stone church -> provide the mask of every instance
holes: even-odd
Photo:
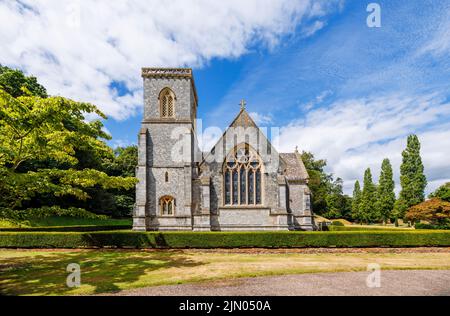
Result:
[[[291,153],[278,153],[247,112],[243,100],[239,112],[213,148],[207,152],[200,152],[197,140],[197,118],[198,100],[192,70],[185,68],[143,68],[142,73],[144,88],[144,115],[138,138],[138,163],[136,174],[139,181],[136,188],[136,202],[133,218],[133,229],[138,231],[157,230],[218,231],[297,230],[313,230],[315,226],[310,201],[310,191],[308,187],[308,174],[297,150]]]

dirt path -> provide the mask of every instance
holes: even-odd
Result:
[[[404,270],[400,271],[381,271],[381,288],[369,288],[365,283],[370,272],[358,272],[324,273],[247,278],[190,284],[150,287],[119,292],[111,295],[129,295],[146,296],[150,295],[187,296],[195,296],[199,295],[212,296],[250,296],[259,295],[263,296],[278,295],[297,295],[301,296],[310,295],[436,295],[450,295],[450,270]]]

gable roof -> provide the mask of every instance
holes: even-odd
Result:
[[[309,176],[305,166],[301,158],[301,156],[297,151],[293,153],[280,153],[281,158],[286,162],[286,168],[285,175],[287,180],[294,181],[299,181],[308,180]]]
[[[258,129],[259,133],[265,140],[271,149],[271,153],[277,153],[276,149],[272,145],[265,135],[262,132],[254,121],[249,114],[245,109],[246,108],[241,108],[240,112],[237,115],[231,123],[223,133],[219,140],[216,143],[203,157],[201,164],[212,154],[213,149],[215,149],[218,145],[223,143],[223,140],[227,133],[230,128],[234,128],[241,127],[245,128],[249,127],[253,127]]]
[[[258,129],[260,134],[264,137],[271,149],[271,153],[279,155],[280,161],[284,166],[286,179],[289,181],[306,181],[310,178],[299,153],[297,150],[293,153],[278,153],[276,150],[245,109],[246,108],[242,108],[226,130],[224,132],[221,137],[213,147],[210,151],[204,153],[203,158],[201,164],[212,154],[212,150],[216,148],[220,144],[222,144],[227,132],[230,127],[236,128],[237,127],[253,127]]]

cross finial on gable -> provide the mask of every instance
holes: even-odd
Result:
[[[245,108],[246,102],[243,98],[240,102],[241,110],[244,110]]]

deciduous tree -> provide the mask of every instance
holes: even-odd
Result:
[[[0,88],[0,191],[2,195],[1,206],[12,207],[21,207],[23,202],[29,200],[38,194],[51,194],[55,196],[65,195],[84,200],[90,197],[86,189],[96,187],[107,189],[119,188],[129,189],[134,186],[136,179],[131,177],[112,177],[101,171],[87,168],[81,169],[75,168],[79,161],[76,156],[76,148],[83,148],[88,149],[100,156],[112,155],[112,151],[101,138],[108,140],[109,136],[101,130],[103,126],[100,120],[86,122],[85,117],[86,113],[95,114],[103,119],[107,117],[93,105],[60,97],[49,97],[45,98],[27,94],[16,98]],[[46,166],[32,165],[20,170],[27,162],[46,161]],[[53,164],[59,167],[55,168],[47,168]]]

